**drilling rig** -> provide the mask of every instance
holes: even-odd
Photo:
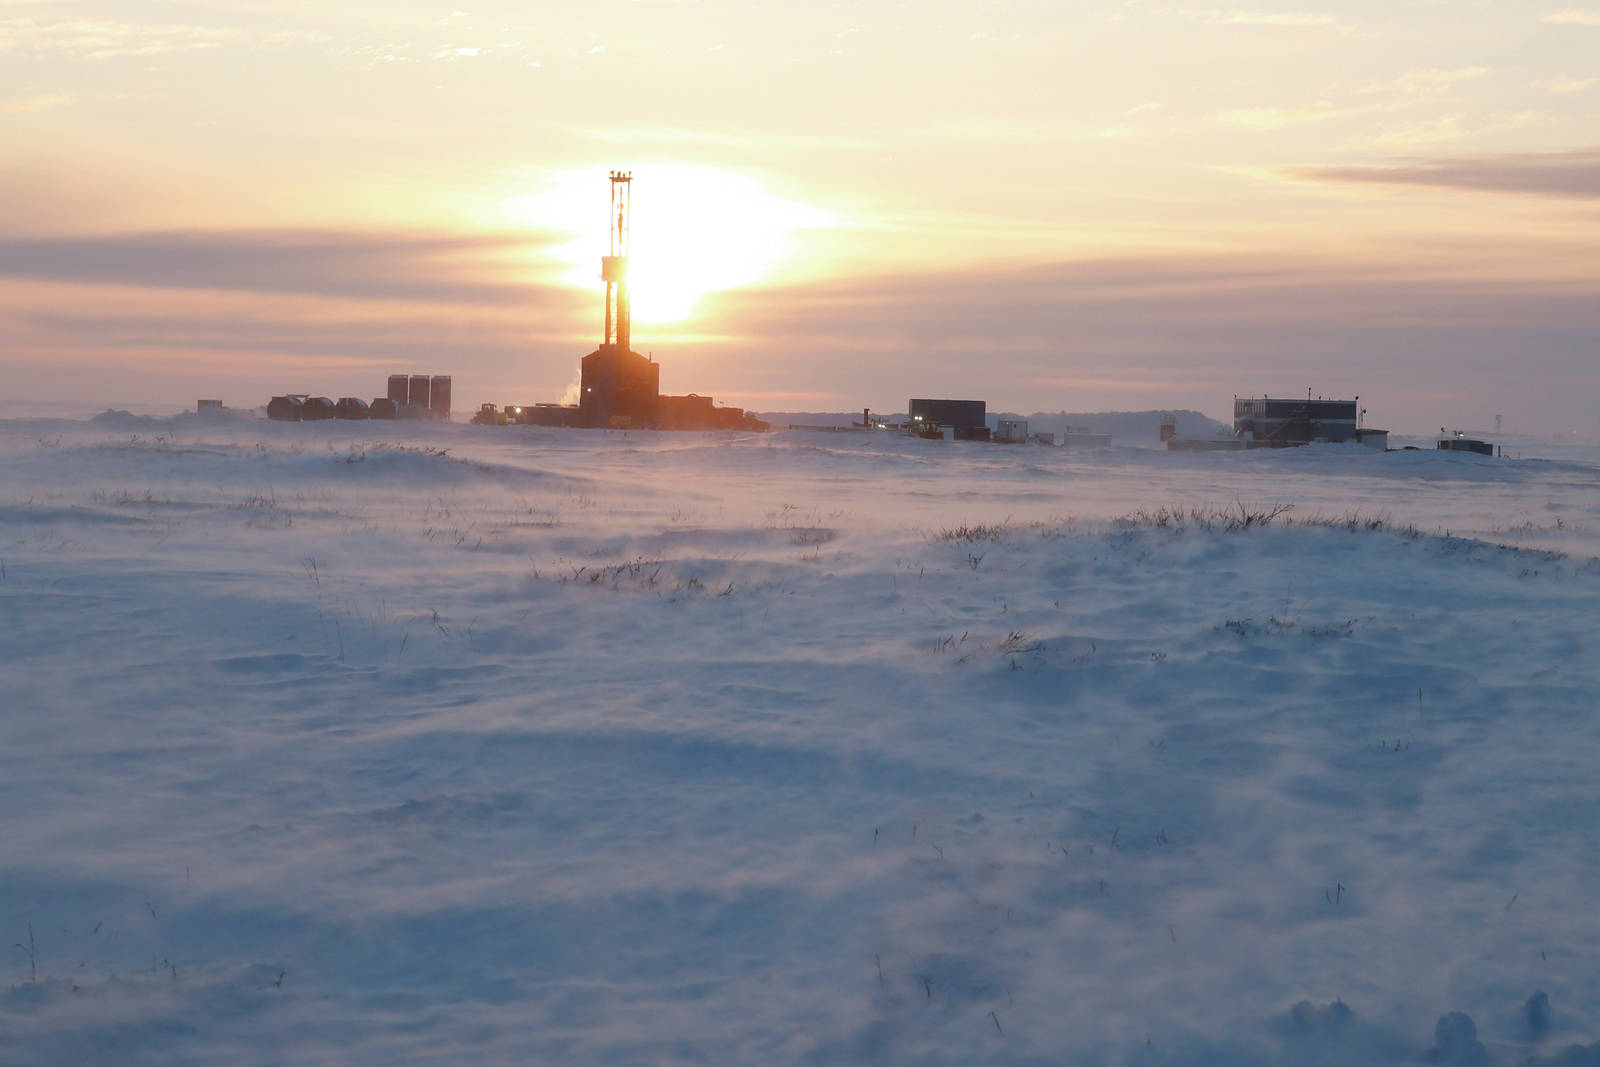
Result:
[[[601,278],[605,284],[604,332],[599,347],[582,360],[578,425],[593,427],[653,426],[656,421],[659,392],[659,365],[631,349],[631,314],[627,279],[632,179],[631,172],[611,171],[609,175],[611,194],[608,216],[609,248],[601,260]]]

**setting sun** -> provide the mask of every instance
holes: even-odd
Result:
[[[633,320],[645,323],[668,323],[688,318],[703,295],[770,280],[780,273],[796,232],[836,224],[828,212],[769,193],[752,176],[728,170],[695,166],[667,165],[634,168],[635,184],[631,233],[629,281]],[[542,183],[545,191],[508,200],[504,209],[513,220],[572,237],[552,252],[567,268],[560,280],[599,291],[598,260],[607,247],[606,191],[603,170],[558,173]]]

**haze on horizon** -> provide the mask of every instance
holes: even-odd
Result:
[[[597,273],[609,168],[635,173],[636,347],[663,362],[662,386],[761,410],[901,410],[908,395],[982,396],[997,411],[1194,408],[1221,418],[1233,393],[1361,395],[1374,424],[1421,432],[1444,424],[1600,434],[1600,136],[1600,5],[1569,0],[1251,2],[1238,7],[1113,0],[1088,4],[732,4],[725,0],[451,5],[355,2],[290,8],[254,0],[0,1],[0,360],[13,384],[5,409],[53,400],[181,409],[204,395],[251,407],[282,391],[377,396],[388,372],[452,373],[459,406],[558,399],[601,330]]]

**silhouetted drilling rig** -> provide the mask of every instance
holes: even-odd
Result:
[[[601,259],[601,278],[605,285],[604,322],[601,344],[582,360],[578,404],[482,405],[472,421],[481,424],[521,424],[599,428],[643,428],[667,430],[737,429],[766,432],[767,424],[738,408],[716,406],[711,397],[692,394],[677,397],[659,394],[660,364],[631,349],[631,312],[628,279],[632,172],[609,172],[608,251]]]

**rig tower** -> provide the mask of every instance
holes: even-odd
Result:
[[[581,387],[576,425],[592,427],[650,427],[656,425],[659,408],[659,366],[649,358],[631,350],[631,318],[628,279],[628,255],[632,172],[610,171],[609,249],[601,261],[601,276],[606,288],[604,336],[598,348],[582,360]]]
[[[606,285],[605,328],[602,345],[614,344],[624,352],[630,351],[631,320],[627,282],[629,230],[631,207],[631,172],[609,171],[610,191],[610,220],[609,254],[602,257],[601,276]]]

